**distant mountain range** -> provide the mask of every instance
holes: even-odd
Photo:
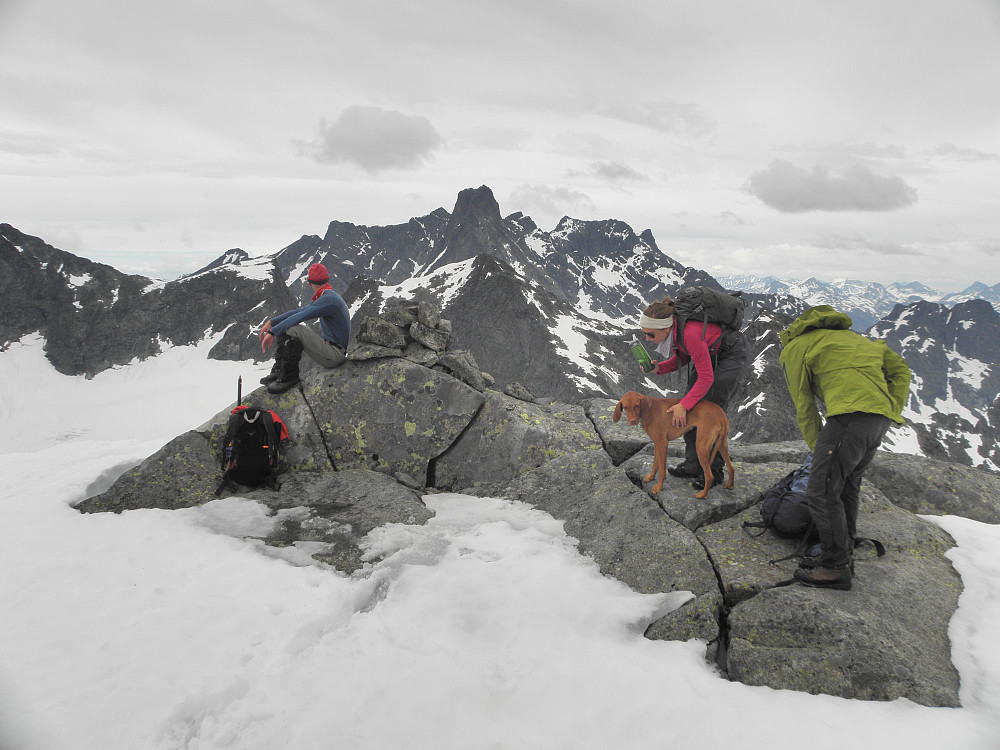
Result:
[[[974,299],[982,299],[991,303],[995,309],[1000,310],[1000,284],[990,287],[978,281],[961,292],[945,294],[916,282],[885,285],[845,278],[827,282],[812,278],[802,281],[747,275],[717,277],[718,282],[728,288],[763,294],[792,296],[810,305],[829,304],[851,315],[854,330],[864,331],[891,312],[897,304],[907,305],[919,301],[938,302],[947,307]]]
[[[164,347],[213,339],[212,358],[247,359],[261,356],[254,330],[271,315],[300,304],[308,265],[322,261],[331,272],[332,282],[351,307],[356,330],[363,317],[377,314],[391,297],[434,300],[454,327],[453,347],[468,350],[501,388],[517,382],[541,399],[574,402],[593,396],[616,397],[628,390],[666,393],[684,390],[684,375],[648,380],[629,354],[639,311],[647,304],[692,284],[743,290],[748,303],[747,330],[753,349],[753,364],[730,417],[735,437],[750,442],[799,439],[794,410],[777,365],[779,331],[808,306],[825,303],[847,311],[859,327],[884,340],[906,357],[915,375],[906,416],[910,423],[889,436],[897,449],[1000,470],[999,350],[1000,322],[995,308],[1000,288],[977,285],[959,295],[942,296],[919,285],[888,285],[725,277],[717,279],[701,269],[683,266],[660,250],[649,230],[638,233],[619,220],[584,221],[564,216],[553,231],[544,231],[520,212],[503,217],[488,186],[460,191],[452,212],[441,208],[396,226],[366,227],[333,220],[323,237],[309,234],[272,254],[256,258],[234,248],[192,274],[167,283],[128,274],[58,250],[5,224],[0,225],[0,343],[5,345],[37,330],[47,339],[47,355],[59,372],[87,375],[157,353]],[[986,302],[962,298],[981,291]]]

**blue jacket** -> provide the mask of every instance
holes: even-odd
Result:
[[[331,289],[327,289],[317,299],[302,307],[282,313],[270,319],[272,325],[271,333],[276,337],[292,326],[304,321],[319,318],[322,337],[327,340],[340,346],[346,351],[350,338],[351,329],[350,312],[342,297]]]

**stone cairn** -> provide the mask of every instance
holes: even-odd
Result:
[[[348,359],[359,360],[400,357],[424,366],[447,373],[481,392],[493,386],[495,381],[491,374],[482,371],[471,352],[459,349],[452,349],[453,333],[451,321],[442,317],[440,309],[429,301],[410,302],[391,297],[386,303],[384,311],[375,316],[365,316],[358,322],[355,345],[347,352]],[[520,383],[512,383],[504,388],[504,394],[526,401],[535,401],[534,396]]]

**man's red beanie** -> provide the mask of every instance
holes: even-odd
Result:
[[[313,283],[326,283],[329,279],[329,275],[325,265],[316,262],[315,264],[311,265],[308,271],[307,280]]]

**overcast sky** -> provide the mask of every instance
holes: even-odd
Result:
[[[638,232],[649,227],[665,254],[718,275],[744,274],[921,282],[946,291],[1000,281],[1000,8],[999,0],[728,0],[479,1],[191,0],[0,0],[0,219],[55,246],[129,271],[167,278],[194,270],[231,247],[270,253],[307,234],[323,235],[331,219],[370,225],[399,224],[443,206],[450,211],[461,188],[489,185],[505,215],[520,210],[548,231],[563,217],[624,220]]]

